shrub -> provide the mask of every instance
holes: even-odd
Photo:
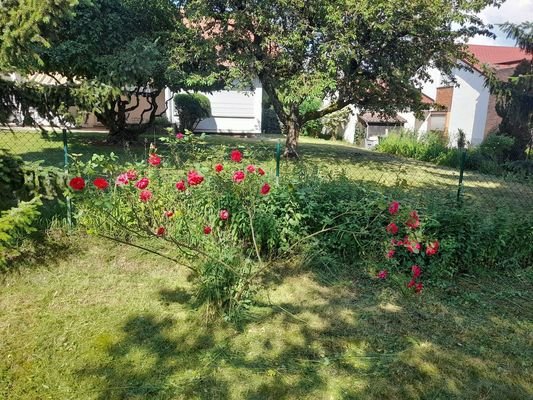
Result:
[[[435,162],[448,152],[445,139],[440,132],[430,132],[418,138],[418,134],[415,132],[405,130],[398,132],[394,132],[383,138],[377,146],[377,150],[385,153],[407,157],[425,161]]]
[[[23,160],[17,156],[15,156],[4,150],[0,149],[0,193],[3,193],[0,197],[0,210],[5,210],[17,204],[18,197],[17,193],[23,188],[24,182]]]
[[[480,153],[487,158],[499,164],[500,164],[507,160],[514,145],[515,139],[509,136],[493,134],[486,137],[479,147]]]
[[[322,128],[322,122],[318,119],[316,120],[308,121],[302,126],[301,134],[305,136],[317,137],[321,134]],[[299,109],[300,114],[303,114],[319,110],[322,106],[323,102],[320,98],[311,97],[306,99],[300,104]]]
[[[179,94],[175,95],[174,99],[176,110],[179,120],[179,130],[188,130],[193,131],[202,119],[207,118],[211,115],[211,108],[209,99],[206,96],[199,93],[195,93],[191,94]]]

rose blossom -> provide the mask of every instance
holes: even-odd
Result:
[[[260,193],[263,195],[267,195],[269,192],[271,188],[269,184],[267,183],[265,183],[261,188]]]
[[[142,190],[147,188],[149,184],[149,179],[145,177],[144,177],[138,181],[135,185],[137,188]]]
[[[387,233],[395,235],[396,234],[397,234],[399,229],[397,225],[393,222],[389,223],[386,228]]]
[[[157,236],[163,236],[165,234],[166,230],[163,226],[161,226],[157,228],[156,233]]]
[[[395,201],[394,201],[389,205],[389,209],[388,209],[390,214],[393,215],[397,214],[399,210],[400,204],[399,202]]]
[[[395,250],[389,250],[387,254],[387,258],[389,258],[389,259],[393,258],[395,254]]]
[[[153,166],[159,166],[161,163],[161,157],[154,153],[151,153],[148,159],[148,163]]]
[[[423,289],[423,284],[424,283],[420,282],[418,283],[417,283],[415,287],[415,291],[416,293],[420,293]]]
[[[176,137],[179,141],[180,140],[184,138],[184,134],[182,132],[178,132],[176,135]]]
[[[408,288],[414,287],[416,284],[415,280],[413,278],[407,285]]]
[[[232,161],[239,163],[242,161],[242,154],[238,149],[237,151],[236,149],[232,151],[230,156]]]
[[[254,165],[251,164],[246,167],[246,168],[248,172],[249,173],[253,173],[257,170],[256,169]]]
[[[426,254],[427,256],[431,256],[435,255],[438,251],[440,246],[439,242],[436,239],[434,242],[427,245],[426,250]]]
[[[186,186],[184,181],[182,179],[175,184],[176,189],[180,191],[184,191],[186,190]]]
[[[106,190],[104,189],[108,188],[109,184],[106,179],[100,177],[93,180],[93,185],[97,188],[101,190]]]
[[[260,167],[257,169],[257,173],[262,176],[265,175],[265,171],[261,168]]]
[[[412,229],[415,229],[419,227],[420,225],[419,217],[416,211],[411,211],[410,214],[410,216],[406,223],[406,225]]]
[[[173,217],[174,213],[173,211],[165,211],[165,213],[164,213],[167,218],[169,218]]]
[[[187,181],[190,186],[193,186],[198,185],[202,183],[204,179],[204,177],[194,170],[190,170],[187,176]]]
[[[234,178],[232,178],[235,183],[240,183],[245,179],[245,175],[244,172],[239,170],[239,171],[234,172],[233,177]]]
[[[377,276],[378,276],[379,279],[386,279],[388,275],[388,271],[387,270],[383,270],[379,272]]]
[[[133,181],[137,180],[138,178],[137,172],[134,170],[128,170],[126,173],[128,180]]]
[[[215,170],[218,174],[219,173],[223,170],[223,165],[219,163],[220,164],[216,164],[215,166]]]
[[[140,201],[144,202],[145,203],[149,201],[152,197],[152,192],[149,190],[142,190],[140,193],[139,197]]]
[[[80,191],[84,189],[85,185],[86,184],[84,179],[81,177],[75,177],[70,180],[69,185],[73,190]]]
[[[115,185],[118,186],[128,185],[129,181],[127,173],[123,173],[119,175],[118,175],[115,181]]]
[[[411,269],[412,271],[413,277],[414,279],[418,278],[421,274],[422,270],[421,269],[418,265],[413,265]]]
[[[224,209],[225,210],[221,210],[219,214],[220,219],[224,221],[229,219],[229,213],[228,211]]]
[[[209,226],[205,226],[203,229],[204,234],[208,235],[212,232],[212,228]]]

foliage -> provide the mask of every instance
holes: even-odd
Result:
[[[515,139],[512,137],[501,135],[494,134],[486,137],[479,147],[481,154],[499,164],[501,164],[507,160],[515,142]]]
[[[399,155],[406,157],[413,158],[423,161],[435,161],[444,153],[448,152],[445,139],[440,132],[429,132],[419,138],[417,132],[405,130],[398,132],[392,132],[381,140],[377,147],[378,151],[390,154]]]
[[[310,112],[316,112],[322,107],[323,103],[322,99],[315,97],[311,97],[303,100],[299,107],[299,112],[303,114]],[[302,126],[302,130],[301,134],[305,136],[309,136],[316,137],[320,136],[322,129],[322,124],[320,120],[313,120],[307,122]]]
[[[321,119],[324,129],[326,135],[333,139],[342,138],[346,125],[353,114],[351,107],[346,107],[338,111],[330,114],[326,116]],[[354,143],[358,144],[361,142],[360,131],[358,132],[356,131],[354,135]]]
[[[203,29],[216,43],[221,63],[230,66],[234,79],[249,82],[258,77],[287,133],[287,156],[297,156],[297,144],[300,131],[306,122],[318,119],[351,104],[366,110],[394,114],[399,110],[411,109],[416,112],[427,106],[422,104],[418,84],[420,80],[428,80],[430,67],[436,67],[449,75],[457,60],[468,57],[464,41],[477,34],[490,34],[477,15],[484,7],[499,4],[500,0],[482,0],[454,3],[443,1],[429,2],[422,0],[407,2],[396,0],[366,1],[358,2],[339,0],[325,2],[321,0],[305,1],[268,0],[244,5],[239,1],[194,0],[186,3],[184,10],[188,18]],[[310,97],[328,99],[329,105],[319,110],[300,112],[300,105]]]
[[[0,192],[2,195],[0,199],[0,211],[5,210],[15,205],[17,201],[17,197],[16,192],[22,189],[24,182],[24,174],[22,169],[23,163],[21,157],[13,155],[4,150],[0,149]]]
[[[7,210],[1,212],[0,217],[0,268],[5,267],[6,263],[8,257],[12,257],[19,254],[20,239],[36,231],[33,225],[40,213],[38,208],[43,204],[38,196],[27,202],[20,202],[15,206]]]
[[[487,67],[485,69],[486,85],[490,87],[491,92],[497,96],[496,111],[502,119],[498,131],[515,139],[510,155],[512,160],[526,159],[526,148],[530,152],[533,145],[532,129],[533,125],[533,62],[524,55],[524,60],[516,67],[511,77],[506,80],[501,80],[497,72]],[[528,21],[520,24],[505,23],[501,25],[503,31],[507,33],[507,37],[514,39],[519,47],[530,57],[533,53],[533,22]]]
[[[203,94],[197,93],[188,94],[188,93],[175,94],[174,99],[176,110],[179,120],[179,129],[193,131],[201,120],[211,116],[211,108],[209,98]]]

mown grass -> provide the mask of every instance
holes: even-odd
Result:
[[[167,261],[138,250],[75,233],[67,239],[61,235],[52,240],[58,249],[69,248],[68,252],[48,253],[45,262],[27,260],[29,264],[4,275],[0,287],[0,399],[404,399],[525,399],[533,396],[531,377],[533,365],[532,344],[531,271],[475,279],[464,277],[447,288],[429,287],[420,297],[405,296],[387,283],[379,282],[362,271],[356,271],[327,280],[320,269],[313,270],[302,267],[296,259],[278,267],[269,277],[257,295],[258,303],[250,312],[249,318],[237,326],[218,321],[206,321],[193,305],[193,290],[188,282],[188,273]]]

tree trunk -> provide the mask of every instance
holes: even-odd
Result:
[[[291,159],[299,158],[298,151],[297,153],[298,142],[301,126],[298,114],[298,105],[291,105],[290,112],[286,121],[285,122],[285,126],[287,131],[286,146],[284,156]]]

